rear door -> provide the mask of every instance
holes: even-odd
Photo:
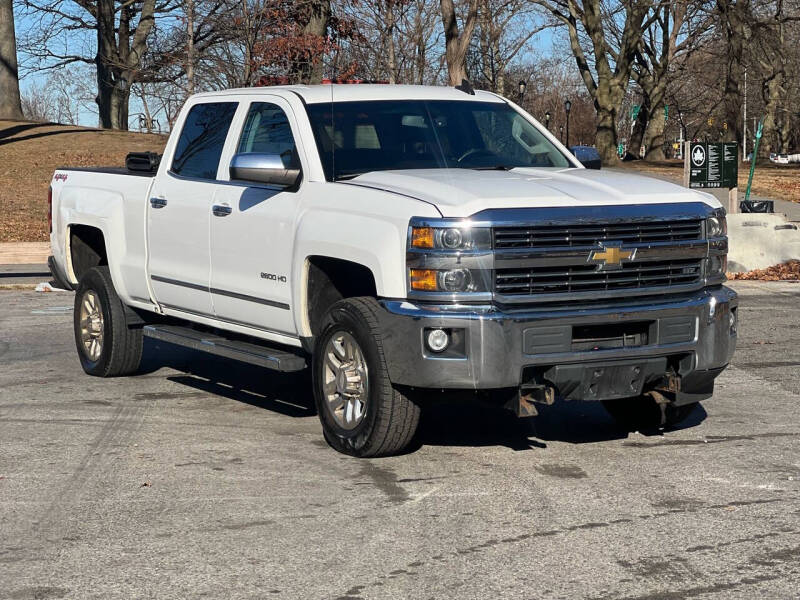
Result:
[[[295,224],[304,191],[302,181],[297,189],[290,190],[264,184],[233,181],[220,182],[214,205],[218,208],[211,218],[211,291],[216,314],[219,319],[254,327],[264,331],[291,335],[296,333],[291,304],[291,272]],[[258,100],[250,103],[233,154],[259,153],[281,156],[285,166],[300,166],[304,173],[308,172],[302,147],[298,146],[299,138],[294,114],[286,101],[276,96],[259,96]]]
[[[162,306],[202,316],[213,317],[214,313],[210,289],[210,257],[209,234],[214,196],[218,188],[217,177],[225,143],[238,103],[218,101],[200,103],[192,106],[183,122],[169,169],[159,174],[152,189],[148,209],[148,271],[156,299]]]

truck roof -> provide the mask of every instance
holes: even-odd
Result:
[[[450,100],[496,102],[504,102],[500,97],[489,92],[476,90],[474,96],[451,87],[389,84],[323,84],[321,85],[301,85],[271,86],[231,89],[197,94],[196,97],[275,94],[296,93],[308,104],[330,102],[332,98],[340,102],[364,100]]]

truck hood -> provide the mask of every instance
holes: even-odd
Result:
[[[483,171],[467,169],[441,169],[378,171],[367,173],[344,183],[388,191],[412,197],[434,205],[444,217],[467,217],[485,209],[501,208],[548,207],[669,203],[701,201],[715,208],[721,204],[710,194],[694,191],[666,181],[614,170],[601,171],[577,168],[516,168],[510,171]]]

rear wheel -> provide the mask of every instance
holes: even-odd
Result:
[[[687,418],[697,405],[697,403],[693,403],[677,406],[670,402],[664,403],[658,403],[650,394],[637,397],[603,401],[603,405],[609,414],[622,425],[630,430],[650,430],[673,426],[678,424]]]
[[[124,307],[113,286],[108,266],[100,266],[89,269],[82,277],[76,291],[74,309],[74,334],[81,366],[87,374],[104,377],[128,375],[137,371],[141,361],[143,343],[142,328],[132,328],[128,326]]]
[[[419,422],[420,408],[409,396],[390,384],[376,313],[379,308],[374,298],[347,298],[333,305],[326,316],[323,331],[316,341],[312,367],[314,397],[326,440],[337,451],[359,457],[374,457],[396,454],[406,449],[412,441]]]

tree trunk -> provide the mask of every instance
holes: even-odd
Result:
[[[750,0],[717,0],[717,9],[721,17],[725,41],[725,53],[727,60],[723,97],[724,114],[728,127],[724,137],[726,141],[742,140],[741,96],[742,62],[744,51],[744,46],[748,36],[748,23],[751,19]]]
[[[469,0],[467,15],[463,23],[463,29],[460,33],[453,0],[440,0],[442,20],[445,34],[445,58],[448,70],[449,84],[453,86],[461,84],[462,80],[467,79],[466,58],[468,48],[477,21],[478,5],[478,0]]]
[[[611,165],[616,164],[619,158],[617,150],[617,138],[616,129],[617,115],[616,108],[602,107],[595,104],[597,115],[597,125],[595,143],[604,165]]]
[[[307,20],[303,28],[303,34],[307,36],[315,36],[321,38],[326,37],[331,15],[331,9],[330,0],[308,0],[309,4]],[[319,57],[308,57],[308,61],[304,59],[302,63],[296,63],[290,67],[291,79],[303,84],[318,84],[322,82],[323,76],[323,64]]]
[[[778,151],[780,144],[780,140],[778,135],[777,116],[781,97],[782,77],[782,73],[777,73],[762,83],[762,96],[765,101],[762,142],[761,146],[766,154]]]
[[[194,37],[194,0],[185,0],[187,39],[187,54],[186,65],[187,87],[187,95],[192,96],[195,92],[195,84],[194,80],[195,64]]]
[[[633,130],[629,140],[626,159],[635,159],[637,160],[641,158],[640,152],[648,122],[650,117],[650,113],[649,108],[645,102],[640,107],[636,120],[633,125]]]
[[[651,114],[645,134],[644,138],[644,142],[646,150],[645,159],[649,161],[661,161],[665,160],[664,146],[665,142],[665,121],[663,113],[664,108],[663,104],[657,104]]]
[[[24,117],[22,112],[19,88],[17,55],[12,0],[0,0],[0,118],[7,119],[22,120]]]

